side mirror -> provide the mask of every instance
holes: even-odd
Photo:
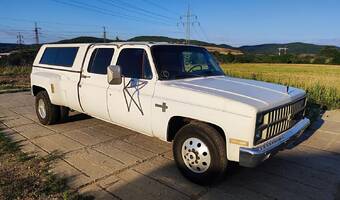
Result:
[[[122,83],[121,67],[117,65],[110,65],[109,67],[108,65],[107,72],[107,79],[109,84],[114,85],[118,85]]]

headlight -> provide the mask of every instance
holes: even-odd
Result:
[[[258,114],[256,120],[256,127],[257,127],[263,124],[263,118],[264,120],[263,114]]]
[[[256,143],[258,141],[262,138],[262,130],[256,130],[255,133],[255,139],[254,137]]]
[[[256,122],[255,135],[254,138],[256,144],[259,140],[263,139],[262,138],[262,129],[260,128],[262,124],[263,126],[264,122],[264,115],[262,113],[259,113],[258,115],[257,113]]]

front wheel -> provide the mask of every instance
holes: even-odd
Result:
[[[60,111],[59,106],[52,104],[49,97],[47,92],[45,91],[40,91],[36,96],[35,103],[36,113],[38,118],[41,124],[48,125],[56,123],[59,120],[60,116]]]
[[[212,127],[202,123],[191,123],[186,125],[179,130],[175,137],[173,145],[173,150],[175,161],[181,173],[190,180],[198,184],[205,185],[210,184],[223,176],[227,166],[227,160],[225,142],[222,136]]]

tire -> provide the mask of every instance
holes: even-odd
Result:
[[[212,127],[206,124],[195,122],[186,125],[179,130],[174,139],[173,148],[174,159],[181,173],[187,178],[193,182],[202,185],[209,185],[223,177],[227,167],[226,145],[222,136]]]
[[[69,114],[70,109],[69,108],[64,106],[60,106],[60,117],[59,121],[62,122],[66,122],[68,120]]]
[[[51,103],[48,93],[45,91],[41,91],[36,95],[35,102],[36,113],[40,123],[44,125],[49,125],[54,124],[58,122],[60,118],[60,107]]]

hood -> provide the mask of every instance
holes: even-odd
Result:
[[[214,77],[209,77],[189,79],[185,79],[170,81],[169,84],[173,87],[178,87],[184,89],[200,92],[211,95],[220,97],[225,98],[246,104],[256,108],[259,111],[263,111],[269,109],[288,103],[304,96],[306,94],[303,90],[291,87],[270,83],[259,81],[235,78],[224,76],[216,76]]]

